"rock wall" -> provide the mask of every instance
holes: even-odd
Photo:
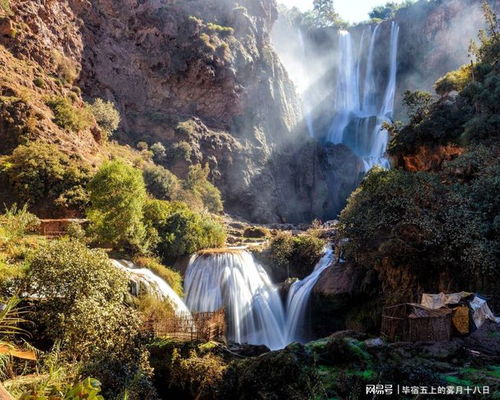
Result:
[[[141,140],[151,145],[160,141],[167,149],[167,157],[159,161],[182,178],[186,175],[190,165],[201,163],[210,165],[212,180],[222,192],[226,211],[256,222],[299,222],[327,215],[332,206],[329,196],[327,177],[320,168],[322,151],[307,141],[300,109],[297,103],[294,87],[270,44],[269,33],[277,15],[276,2],[264,0],[241,0],[237,4],[229,0],[209,0],[198,2],[183,0],[97,0],[93,1],[81,0],[11,0],[12,14],[5,19],[17,26],[18,32],[4,41],[8,49],[17,57],[35,63],[48,74],[57,74],[61,62],[75,71],[76,83],[87,101],[99,97],[115,102],[122,115],[122,123],[116,140],[134,146]]]

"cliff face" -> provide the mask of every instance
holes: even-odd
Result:
[[[326,197],[326,180],[316,167],[319,162],[319,153],[303,144],[305,136],[294,88],[278,58],[270,46],[269,33],[277,15],[275,1],[243,0],[237,5],[231,0],[207,0],[202,2],[157,0],[95,0],[34,1],[11,0],[11,14],[4,20],[16,27],[16,34],[2,36],[2,42],[15,57],[32,63],[49,75],[56,75],[66,68],[73,70],[78,86],[87,100],[98,97],[115,102],[123,116],[118,140],[134,146],[141,140],[151,145],[160,141],[167,149],[167,156],[160,162],[183,178],[192,164],[207,162],[211,170],[211,180],[222,190],[226,210],[257,222],[288,221],[302,221],[322,213],[329,206]],[[322,201],[317,201],[318,194],[322,194]]]

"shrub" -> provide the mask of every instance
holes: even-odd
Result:
[[[39,77],[36,77],[33,81],[34,85],[39,88],[45,88],[46,86],[46,84],[43,78]]]
[[[207,164],[204,168],[200,165],[195,165],[190,167],[187,179],[185,183],[185,189],[189,190],[199,195],[204,205],[209,212],[218,213],[223,210],[223,205],[220,193],[218,189],[213,184],[209,182],[208,177],[210,170]]]
[[[179,179],[168,170],[160,166],[153,165],[149,165],[142,171],[148,192],[158,199],[167,200],[174,200],[178,198],[181,187]]]
[[[288,278],[292,276],[301,279],[310,274],[316,264],[322,255],[325,244],[324,240],[310,234],[303,234],[295,236],[289,233],[281,232],[272,239],[270,245],[271,259],[279,269],[286,269]]]
[[[434,86],[436,93],[442,96],[446,95],[453,91],[459,91],[463,90],[470,81],[472,76],[472,69],[470,65],[464,65],[457,70],[449,72],[441,78],[437,80]]]
[[[8,164],[5,169],[9,182],[13,186],[16,196],[20,201],[35,204],[43,200],[57,201],[61,205],[79,208],[85,205],[87,201],[87,195],[84,188],[90,177],[90,171],[87,165],[73,160],[59,150],[57,146],[43,143],[32,143],[17,147],[8,159]]]
[[[82,243],[75,241],[60,240],[50,242],[36,253],[33,257],[28,278],[29,293],[37,295],[40,300],[35,318],[43,326],[48,337],[54,341],[59,340],[66,351],[73,357],[79,359],[86,359],[95,354],[112,350],[122,351],[137,329],[137,317],[132,310],[125,306],[123,302],[128,292],[126,276],[113,266],[104,252],[86,248]]]
[[[201,355],[195,350],[191,350],[188,358],[181,357],[179,350],[175,348],[172,355],[170,368],[171,374],[171,381],[189,391],[193,398],[205,398],[207,395],[209,399],[216,393],[218,385],[222,383],[227,366],[223,359],[219,356],[209,353],[209,352]]]
[[[150,149],[153,153],[154,160],[158,162],[160,162],[164,160],[166,156],[166,149],[162,143],[161,142],[157,142],[152,145]]]
[[[21,209],[15,204],[9,208],[6,208],[4,214],[0,216],[0,227],[2,227],[2,231],[10,240],[14,239],[18,239],[27,234],[35,232],[41,222],[35,215],[28,212],[26,203]]]
[[[183,290],[182,279],[181,275],[177,272],[163,265],[158,261],[152,258],[142,257],[136,257],[133,262],[140,267],[146,268],[150,270],[167,282],[172,289],[181,297],[183,296]]]
[[[220,247],[225,243],[226,233],[224,226],[210,216],[194,212],[188,209],[187,205],[180,203],[173,203],[171,211],[165,219],[154,216],[153,220],[149,220],[149,224],[155,228],[159,236],[159,242],[157,250],[162,259],[167,261],[179,256],[191,254],[203,248]]]
[[[77,132],[91,127],[93,123],[93,118],[87,107],[75,107],[67,98],[61,97],[54,97],[46,103],[52,110],[54,114],[54,118],[53,121],[60,127],[69,131]]]
[[[180,160],[185,161],[189,161],[192,153],[192,148],[190,144],[184,141],[182,141],[172,145],[172,146],[169,150],[168,157],[170,162],[175,162]]]
[[[146,234],[143,218],[143,209],[146,198],[145,186],[141,171],[130,166],[120,161],[113,161],[105,164],[101,167],[89,184],[90,198],[90,206],[87,210],[87,215],[91,223],[91,229],[97,236],[97,240],[101,243],[109,243],[116,247],[133,251],[144,250],[144,242]]]
[[[64,82],[68,84],[72,85],[77,78],[78,75],[77,68],[74,61],[67,57],[63,54],[58,51],[54,51],[53,54],[54,63],[56,70],[57,76]]]
[[[234,28],[227,26],[223,26],[213,23],[208,23],[207,26],[208,30],[218,33],[224,36],[228,36],[233,34],[234,32]]]
[[[263,227],[254,226],[245,228],[243,235],[243,236],[249,238],[264,238],[270,236],[270,232],[267,228]]]
[[[10,15],[11,15],[12,11],[10,7],[10,0],[0,0],[0,9],[4,11],[5,14]]]
[[[103,130],[107,137],[111,136],[118,128],[120,123],[121,118],[119,112],[116,108],[113,102],[107,102],[97,97],[89,107],[99,127]]]

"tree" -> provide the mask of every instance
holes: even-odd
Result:
[[[35,295],[40,299],[35,316],[39,325],[44,327],[49,339],[61,341],[63,348],[77,359],[87,358],[93,354],[118,348],[124,344],[137,328],[137,321],[133,311],[123,304],[128,291],[127,278],[122,272],[113,266],[104,251],[88,249],[78,241],[59,240],[50,242],[34,254],[27,279],[28,292]]]
[[[172,173],[168,170],[160,166],[154,165],[150,165],[145,168],[143,172],[144,180],[145,180],[148,192],[158,199],[165,200],[175,200],[178,196],[181,186],[179,179]]]
[[[90,171],[86,165],[71,158],[60,150],[56,145],[41,143],[29,143],[31,144],[18,146],[2,167],[6,173],[9,181],[13,185],[18,201],[35,204],[43,200],[55,200],[59,205],[81,207],[87,203],[87,195],[84,188],[89,179]]]
[[[184,186],[186,190],[191,191],[201,198],[203,204],[208,211],[216,213],[223,211],[223,204],[219,190],[208,180],[210,170],[207,164],[203,167],[200,165],[195,165],[190,167],[187,179]]]
[[[397,10],[404,8],[408,6],[414,2],[411,0],[407,0],[399,4],[395,2],[388,2],[384,5],[378,6],[372,9],[368,16],[372,19],[380,19],[384,20],[389,19],[394,17]]]
[[[325,27],[338,25],[341,21],[339,15],[336,13],[333,0],[313,0],[313,12],[315,16],[315,21],[317,26],[321,27]]]
[[[90,109],[95,118],[98,125],[105,133],[107,137],[111,136],[118,128],[121,120],[120,114],[113,102],[107,102],[99,98],[98,98],[90,105]]]
[[[99,242],[112,244],[117,247],[135,251],[143,249],[146,233],[143,221],[143,208],[146,198],[146,190],[141,171],[130,166],[121,161],[112,161],[103,165],[89,184],[90,198],[90,206],[86,212],[91,223],[91,229],[97,236]]]

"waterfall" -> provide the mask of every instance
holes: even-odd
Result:
[[[304,325],[307,315],[310,295],[321,274],[331,263],[334,256],[332,248],[328,247],[312,273],[301,281],[294,282],[290,288],[286,304],[286,314],[276,285],[272,284],[264,268],[256,262],[249,252],[242,250],[230,250],[220,253],[194,255],[191,259],[186,273],[185,282],[186,304],[192,312],[203,312],[214,311],[224,307],[226,311],[228,339],[238,343],[263,344],[272,349],[279,349],[294,341],[305,342]]]
[[[140,287],[143,286],[151,294],[163,301],[167,301],[173,306],[175,314],[189,315],[190,311],[182,300],[168,284],[168,283],[148,269],[138,267],[130,261],[122,260],[112,260],[113,265],[124,272],[130,280],[134,286],[133,293],[137,296],[140,292]]]
[[[294,282],[290,288],[288,295],[286,311],[287,315],[286,320],[286,324],[287,344],[294,341],[305,342],[307,338],[305,334],[306,318],[311,293],[314,287],[322,273],[332,262],[334,255],[332,248],[328,247],[323,256],[317,264],[313,272],[302,280]]]
[[[230,250],[223,253],[204,254],[194,255],[191,259],[185,277],[186,304],[192,312],[203,312],[214,311],[224,307],[226,311],[228,339],[240,343],[246,343],[259,345],[263,344],[272,349],[282,348],[286,345],[284,332],[285,320],[283,306],[276,286],[272,284],[264,268],[256,262],[249,252],[242,250]]]
[[[396,90],[397,54],[399,27],[396,23],[392,21],[389,47],[380,42],[380,25],[375,26],[373,30],[370,26],[361,36],[360,42],[355,53],[351,34],[347,31],[339,31],[338,37],[337,76],[334,107],[334,115],[325,139],[335,144],[341,143],[347,146],[363,160],[365,172],[375,165],[380,165],[388,169],[389,163],[385,155],[388,142],[388,132],[382,129],[383,123],[391,120],[394,108],[394,99]],[[389,75],[386,81],[386,87],[381,89],[377,83],[377,68],[375,68],[375,50],[381,45],[389,49],[388,56]],[[367,56],[363,58],[365,51],[365,35],[366,31],[370,35]],[[361,71],[364,71],[364,76],[361,80]]]

